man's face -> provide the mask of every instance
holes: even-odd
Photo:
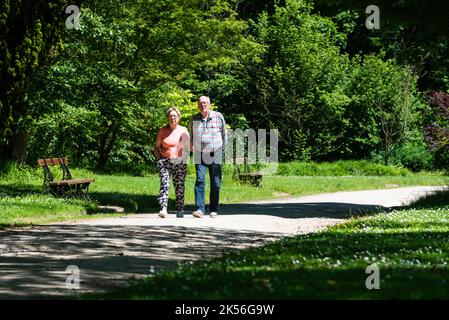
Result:
[[[207,99],[203,99],[203,98],[199,100],[198,105],[199,111],[203,114],[207,114],[209,111],[210,107],[210,103]]]

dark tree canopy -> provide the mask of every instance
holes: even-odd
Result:
[[[367,0],[316,0],[314,12],[333,17],[346,10],[358,14],[357,27],[348,37],[348,43],[347,52],[351,54],[377,52],[384,51],[403,65],[413,65],[420,78],[419,83],[421,90],[441,90],[448,86],[449,60],[447,56],[449,49],[449,31],[447,15],[449,11],[449,1],[445,0],[428,1],[416,0],[380,0],[375,2]],[[366,8],[373,4],[378,5],[380,13],[380,30],[369,30],[364,27],[365,21],[368,16],[365,12]]]
[[[23,144],[26,143],[26,129],[27,89],[34,72],[39,68],[52,62],[57,55],[60,48],[60,36],[65,24],[65,8],[68,2],[60,0],[3,0],[0,6],[0,154],[5,158],[22,161],[24,156]]]
[[[278,128],[279,133],[281,160],[330,161],[341,159],[369,159],[404,164],[403,159],[414,158],[419,153],[425,155],[415,168],[424,168],[430,158],[422,128],[436,115],[426,98],[429,91],[449,92],[449,31],[446,14],[449,10],[449,1],[385,0],[376,1],[342,0],[87,0],[68,3],[58,0],[2,0],[0,4],[0,160],[13,161],[32,163],[41,156],[68,155],[76,165],[87,166],[96,162],[96,168],[133,167],[135,163],[147,165],[152,163],[151,144],[159,127],[165,123],[164,110],[174,104],[181,109],[184,121],[197,111],[196,97],[205,94],[210,96],[216,108],[223,112],[231,128]],[[75,30],[66,28],[66,7],[74,3],[81,8],[80,27]],[[365,26],[367,6],[375,4],[380,8],[380,29],[368,30]]]

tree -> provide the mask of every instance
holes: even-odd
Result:
[[[413,76],[410,70],[405,70],[400,73],[389,73],[382,79],[388,84],[393,86],[384,87],[377,91],[374,103],[377,107],[379,112],[384,146],[384,161],[385,165],[389,165],[389,159],[392,147],[402,141],[407,130],[411,116],[410,95],[410,88]],[[380,91],[386,89],[386,91]]]
[[[428,102],[432,107],[434,114],[434,122],[425,126],[424,131],[426,135],[426,141],[430,149],[437,152],[437,160],[441,166],[447,167],[449,151],[449,94],[445,92],[438,92],[434,91],[429,94]]]
[[[212,83],[229,75],[229,70],[242,61],[256,57],[259,46],[243,33],[247,24],[239,19],[226,1],[159,1],[121,0],[113,6],[107,6],[107,1],[94,2],[86,1],[82,11],[79,30],[68,30],[64,43],[64,50],[57,63],[39,75],[46,83],[34,91],[33,109],[37,119],[34,134],[41,137],[41,124],[52,123],[53,133],[46,141],[49,149],[58,152],[69,151],[75,155],[74,159],[87,158],[89,162],[95,162],[97,168],[105,169],[112,156],[118,161],[134,162],[136,155],[145,161],[150,160],[152,139],[165,119],[166,101],[181,103],[181,109],[187,109],[193,96],[182,85],[211,92]],[[42,91],[54,93],[43,98]],[[51,109],[43,110],[43,106],[54,104]],[[34,146],[42,151],[42,145]]]
[[[336,18],[343,12],[350,12],[357,17],[357,26],[348,36],[348,46],[345,50],[352,55],[386,52],[386,57],[395,59],[401,66],[413,66],[415,74],[419,76],[419,86],[424,92],[430,89],[437,90],[447,90],[449,86],[449,78],[445,75],[449,74],[449,60],[448,56],[449,40],[449,31],[446,14],[449,10],[449,2],[445,0],[436,0],[431,2],[411,0],[379,0],[374,3],[369,0],[315,0],[315,11],[325,16]],[[373,3],[380,8],[380,30],[369,30],[364,26],[367,15],[364,10]]]
[[[253,128],[279,128],[281,156],[284,159],[293,159],[304,153],[298,149],[305,148],[310,151],[313,160],[322,159],[334,152],[340,152],[337,142],[344,133],[340,130],[345,120],[342,116],[349,99],[344,92],[350,68],[350,61],[347,55],[341,54],[336,43],[344,39],[344,35],[338,32],[332,21],[311,14],[311,5],[305,1],[289,0],[284,8],[276,4],[274,14],[263,13],[253,27],[255,37],[266,49],[260,62],[245,66],[242,71],[239,92],[223,102],[229,112],[239,113],[243,112]]]
[[[64,26],[64,15],[66,2],[61,0],[46,1],[40,0],[3,0],[0,5],[0,135],[0,158],[22,162],[26,161],[26,148],[28,136],[27,126],[29,122],[28,111],[28,88],[35,72],[40,68],[51,63],[55,58],[60,50],[60,39]],[[80,4],[80,0],[75,2]]]
[[[369,156],[370,152],[378,150],[382,144],[385,165],[389,163],[389,157],[392,149],[402,141],[407,130],[412,127],[417,109],[417,100],[414,94],[416,90],[416,78],[410,68],[403,68],[399,66],[392,59],[383,61],[381,56],[367,55],[354,66],[351,77],[351,82],[347,90],[347,95],[351,98],[351,102],[347,108],[345,116],[350,120],[344,140],[348,148],[352,148],[353,157],[362,158]]]

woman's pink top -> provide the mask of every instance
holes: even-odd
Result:
[[[166,158],[179,158],[184,156],[184,144],[189,145],[189,134],[188,129],[182,126],[178,125],[172,132],[169,126],[165,126],[160,129],[157,136],[157,140],[161,142],[161,155]]]

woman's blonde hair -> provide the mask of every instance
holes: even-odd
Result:
[[[169,116],[170,112],[175,111],[177,114],[179,118],[181,118],[181,114],[180,110],[176,107],[171,107],[167,110],[166,114],[167,118]]]

